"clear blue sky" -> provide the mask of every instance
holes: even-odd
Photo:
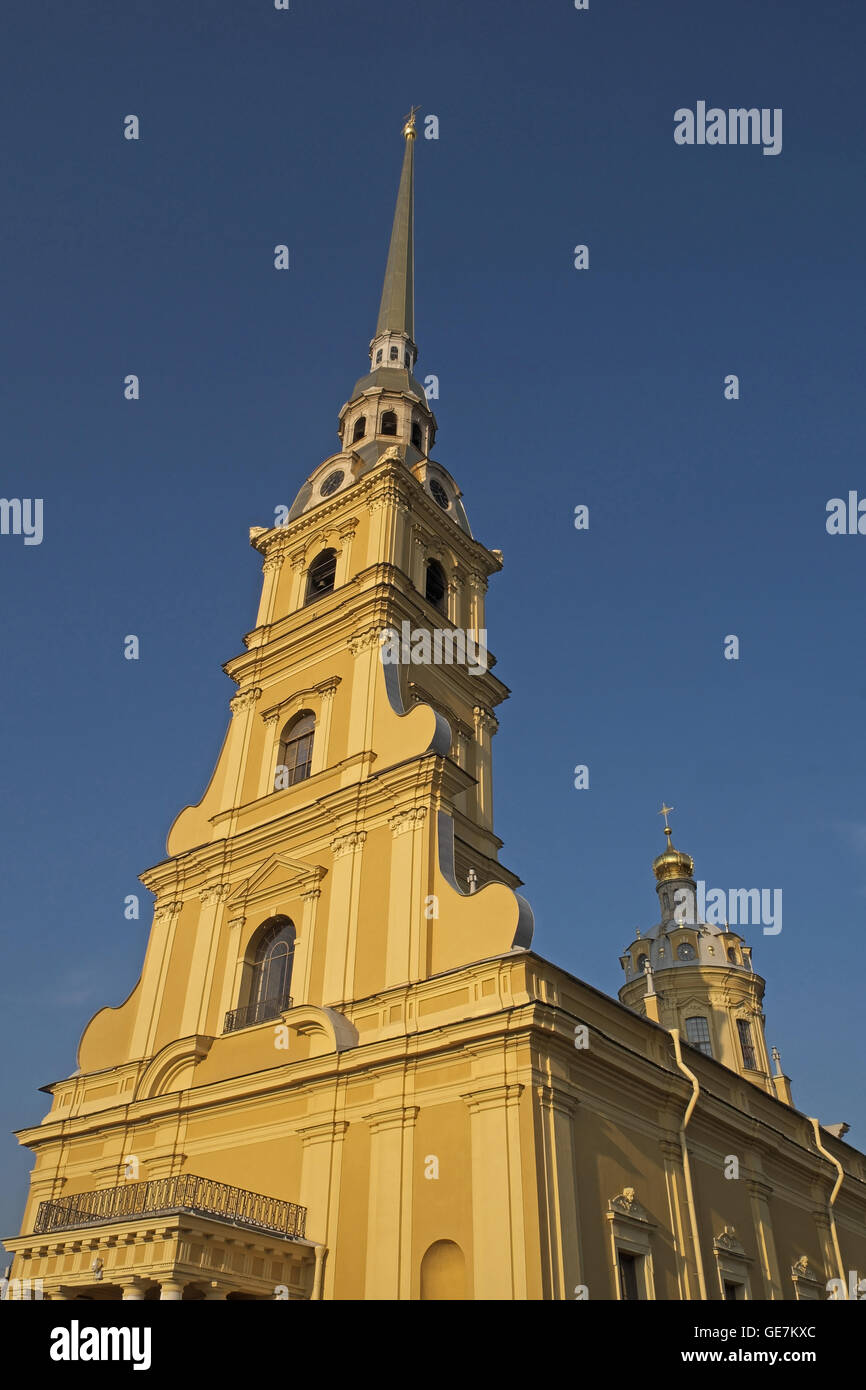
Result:
[[[494,746],[496,826],[536,912],[536,949],[606,992],[620,987],[620,950],[657,916],[650,860],[662,848],[660,800],[673,801],[675,836],[709,886],[783,889],[782,934],[747,933],[767,986],[768,1041],[780,1046],[798,1106],[866,1143],[862,1071],[863,916],[866,905],[866,673],[863,662],[865,537],[828,537],[825,502],[862,487],[863,241],[862,74],[866,13],[851,2],[594,0],[583,14],[568,1],[292,0],[288,14],[264,0],[7,3],[2,22],[3,165],[2,496],[44,498],[43,545],[0,536],[2,688],[2,1132],[40,1120],[47,1103],[36,1087],[73,1071],[78,1036],[95,1009],[126,997],[140,972],[150,920],[123,919],[139,871],[160,860],[177,810],[201,796],[220,746],[233,687],[220,669],[254,623],[261,568],[247,538],[336,446],[336,413],[367,364],[399,168],[401,119],[411,102],[440,117],[440,140],[417,142],[418,370],[440,375],[438,459],[457,477],[477,537],[505,553],[505,572],[492,582],[487,621],[498,673],[512,689]],[[784,109],[783,152],[675,145],[673,112],[699,102]],[[0,1236],[17,1232],[31,1157],[8,1136],[0,1145]],[[139,373],[143,399],[124,403],[122,378]],[[141,636],[141,661],[122,659],[124,634]],[[273,270],[273,246],[290,245],[292,270]],[[572,268],[574,244],[590,244],[590,271]],[[723,376],[740,375],[741,400],[723,400]],[[573,530],[575,504],[591,506],[590,531]],[[574,764],[590,765],[590,790],[573,789]],[[126,114],[140,116],[141,140],[121,138]],[[741,637],[740,661],[722,658],[727,633]]]

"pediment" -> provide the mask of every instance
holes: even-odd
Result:
[[[316,887],[327,872],[324,867],[295,859],[284,853],[278,853],[267,860],[246,880],[237,887],[229,897],[227,905],[230,916],[254,906],[266,903],[276,896],[282,898],[307,891]]]

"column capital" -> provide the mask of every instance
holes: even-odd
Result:
[[[577,1090],[569,1083],[562,1081],[558,1081],[553,1084],[546,1083],[538,1084],[535,1088],[537,1096],[543,1106],[573,1116],[581,1103]]]
[[[232,712],[236,714],[247,710],[253,707],[261,697],[262,691],[256,687],[239,692],[233,697],[229,701]]]
[[[369,1126],[372,1134],[387,1130],[414,1126],[420,1107],[411,1105],[409,1106],[398,1106],[391,1109],[376,1112],[363,1116],[364,1120]]]
[[[525,1087],[522,1083],[513,1083],[479,1088],[470,1092],[462,1093],[461,1098],[468,1107],[471,1113],[477,1113],[484,1110],[494,1109],[516,1104]]]
[[[341,1141],[349,1127],[349,1121],[338,1121],[329,1120],[308,1126],[295,1131],[301,1139],[304,1147],[317,1143]]]

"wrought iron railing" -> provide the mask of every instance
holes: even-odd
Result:
[[[34,1228],[36,1234],[183,1211],[217,1218],[226,1222],[288,1237],[304,1237],[306,1209],[299,1205],[189,1174],[181,1174],[171,1177],[76,1194],[40,1203]]]
[[[224,1032],[233,1031],[277,1018],[284,1012],[292,1007],[292,998],[287,994],[271,999],[259,1000],[254,1003],[227,1012],[225,1019]]]

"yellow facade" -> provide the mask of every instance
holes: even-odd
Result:
[[[471,536],[457,483],[430,455],[437,424],[416,378],[411,276],[413,126],[409,124],[385,289],[370,367],[340,414],[341,449],[312,473],[284,524],[250,532],[264,568],[257,623],[226,670],[237,685],[224,744],[203,799],[181,812],[168,835],[167,858],[142,876],[156,902],[142,978],[124,1004],[98,1012],[82,1035],[76,1073],[50,1087],[52,1107],[42,1124],[19,1134],[36,1158],[13,1275],[41,1282],[46,1298],[685,1299],[827,1297],[827,1280],[866,1274],[866,1158],[791,1106],[785,1077],[772,1078],[760,1026],[761,1078],[743,1073],[734,1032],[712,1058],[685,1043],[680,1005],[708,1002],[715,1027],[760,1010],[763,982],[729,957],[719,973],[701,964],[652,990],[637,963],[618,1003],[532,952],[532,917],[493,833],[491,743],[506,690],[487,661],[387,660],[382,633],[459,632],[486,650],[485,590],[502,559]]]

